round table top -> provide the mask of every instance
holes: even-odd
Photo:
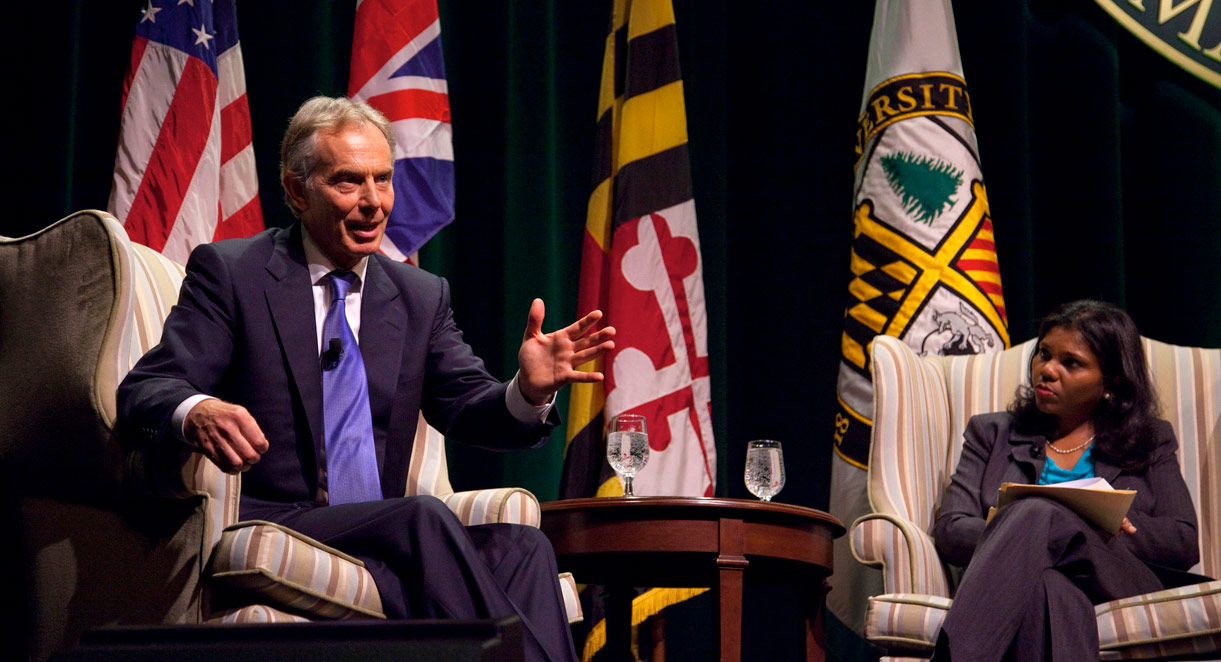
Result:
[[[725,564],[747,566],[758,576],[774,572],[786,577],[803,576],[818,585],[833,568],[832,540],[845,532],[838,518],[817,510],[796,505],[740,499],[671,497],[599,497],[555,501],[543,504],[541,527],[552,543],[561,570],[570,571],[584,582],[610,585],[626,581],[638,586],[716,586],[721,569]]]
[[[541,504],[543,515],[583,512],[595,517],[615,517],[620,515],[635,518],[664,517],[666,513],[681,513],[682,517],[703,519],[729,517],[755,521],[763,521],[775,519],[805,519],[818,521],[829,529],[833,537],[843,535],[846,530],[841,521],[829,514],[815,509],[797,505],[755,500],[708,497],[682,497],[647,496],[643,497],[596,497],[560,500]]]

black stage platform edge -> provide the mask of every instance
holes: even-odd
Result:
[[[284,624],[129,626],[101,628],[84,632],[79,646],[51,658],[51,662],[97,662],[104,661],[143,662],[208,662],[220,660],[224,662],[359,662],[389,660],[397,662],[517,662],[524,658],[520,619],[514,616],[496,620],[462,621],[336,621]]]

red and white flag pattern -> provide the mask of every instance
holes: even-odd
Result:
[[[247,236],[265,228],[259,198],[243,63],[238,37],[234,0],[149,0],[137,25],[130,66],[124,85],[120,132],[109,211],[122,222],[131,239],[159,251],[182,264],[196,245],[220,239]]]
[[[606,422],[620,414],[643,414],[647,419],[651,458],[633,479],[637,495],[713,496],[716,488],[716,450],[713,431],[706,314],[698,227],[690,167],[684,95],[678,56],[677,30],[671,0],[615,0],[604,59],[595,151],[595,186],[588,205],[577,314],[600,308],[617,330],[614,351],[582,369],[604,371],[606,382],[573,385],[568,421],[568,443],[561,493],[564,498],[622,494],[621,483],[609,472],[604,435]]]

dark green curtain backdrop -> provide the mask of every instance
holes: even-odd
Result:
[[[745,440],[767,436],[784,441],[790,479],[778,501],[825,507],[834,387],[851,239],[852,147],[872,15],[872,2],[675,0],[706,282],[720,494],[746,497],[740,478]],[[1092,295],[1125,305],[1148,336],[1183,344],[1221,346],[1221,280],[1215,276],[1221,233],[1221,92],[1182,71],[1128,34],[1089,0],[958,2],[956,20],[994,219],[1013,339],[1030,338],[1039,316],[1063,300]],[[509,377],[531,297],[546,299],[549,330],[573,319],[592,153],[596,95],[610,0],[515,0],[500,2],[440,0],[455,135],[459,218],[424,250],[423,265],[451,279],[458,322],[494,372]],[[76,209],[107,206],[122,84],[141,0],[117,2],[26,3],[7,10],[5,71],[9,92],[7,212],[0,221],[0,235],[31,233]],[[287,224],[276,177],[278,141],[288,116],[309,95],[345,93],[354,2],[239,1],[238,10],[265,215],[271,224]],[[453,481],[461,488],[497,483],[522,484],[546,500],[556,497],[564,441],[559,431],[544,450],[503,456],[451,448]],[[37,49],[21,46],[32,32],[41,38]]]

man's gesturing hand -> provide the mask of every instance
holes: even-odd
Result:
[[[184,433],[187,443],[199,449],[226,473],[237,473],[248,469],[259,460],[268,447],[268,443],[256,421],[244,407],[215,399],[206,399],[195,405],[187,414],[184,425]]]
[[[594,311],[567,327],[548,334],[541,332],[545,311],[542,299],[534,299],[530,308],[527,325],[518,357],[520,370],[518,385],[526,399],[536,406],[545,404],[559,388],[573,382],[597,382],[603,379],[603,373],[578,371],[577,367],[596,358],[613,349],[614,327],[606,327],[590,334],[602,316],[601,311]]]

